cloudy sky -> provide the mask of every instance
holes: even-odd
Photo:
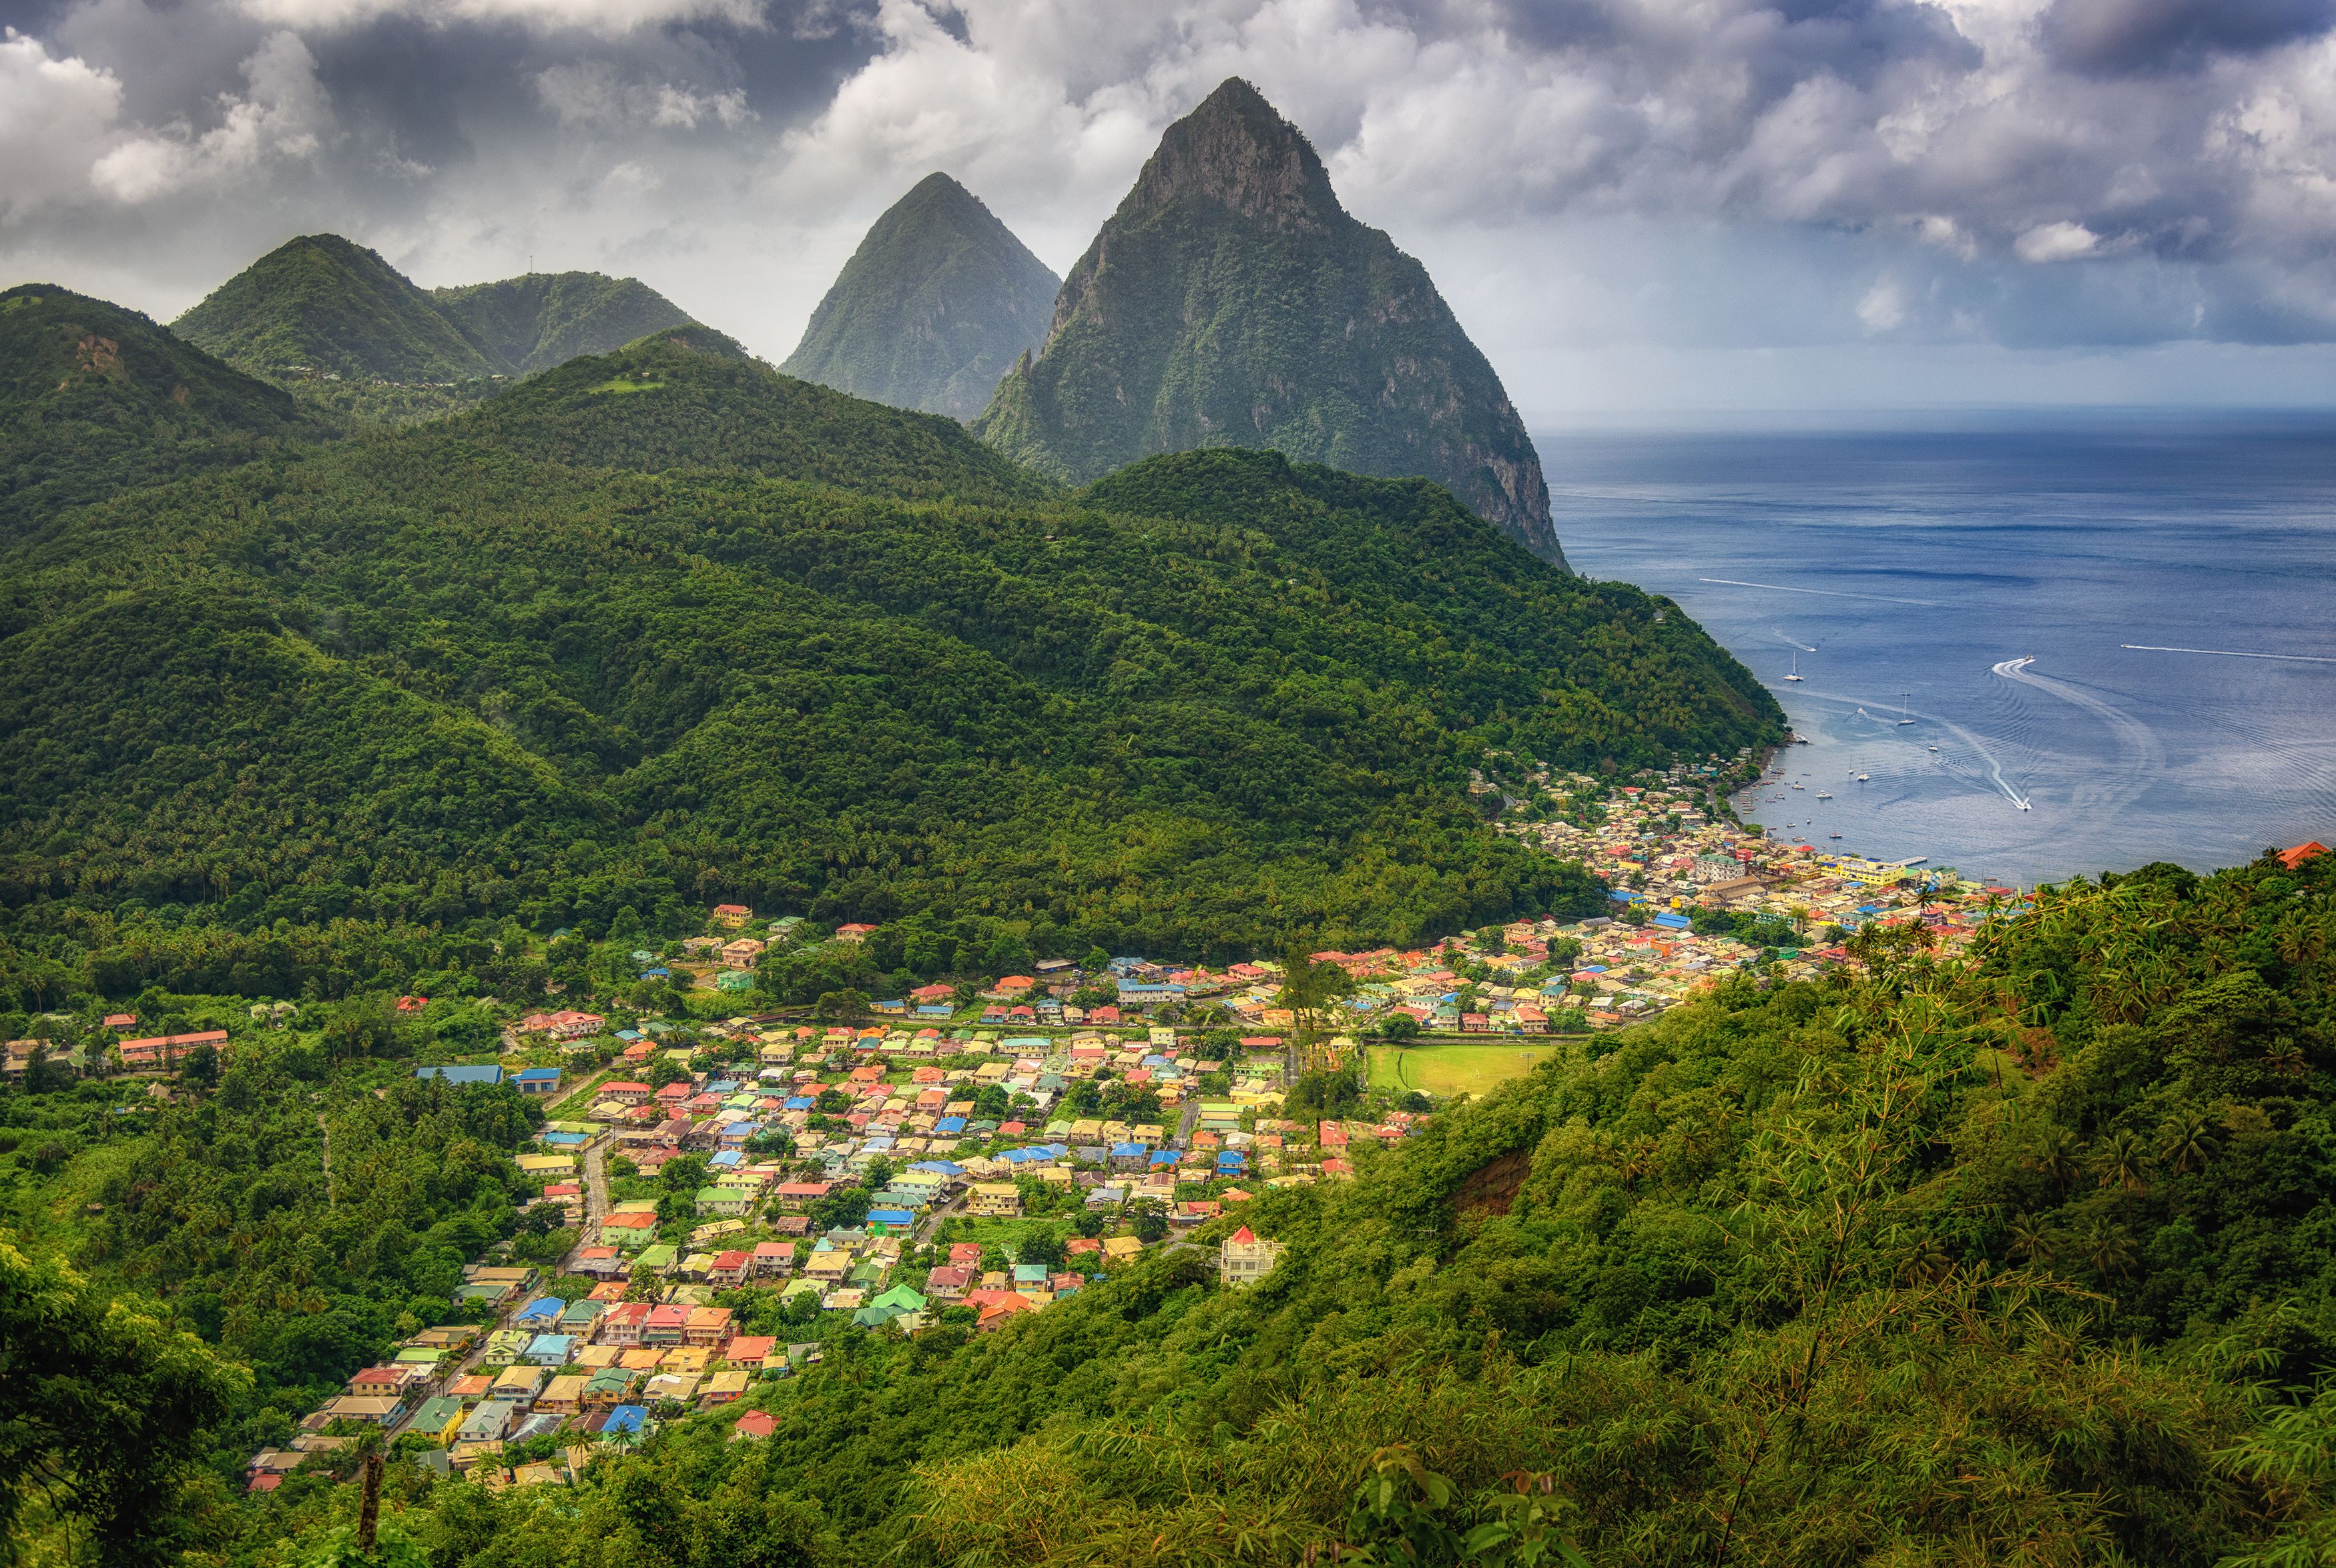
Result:
[[[1080,252],[1168,122],[1228,74],[1245,74],[1315,140],[1348,206],[1425,260],[1529,416],[1548,424],[1698,411],[2048,402],[2336,402],[2336,0],[0,0],[0,282],[54,281],[171,317],[251,258],[293,234],[333,229],[370,245],[425,286],[572,266],[638,276],[696,315],[779,359],[870,219],[928,170],[957,174],[1059,272]]]

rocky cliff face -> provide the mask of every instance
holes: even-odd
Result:
[[[785,373],[876,402],[969,420],[984,407],[1001,375],[1044,339],[1059,281],[975,196],[944,173],[928,176],[877,220],[814,313],[800,344],[782,367]]]
[[[1007,375],[975,428],[991,444],[1061,479],[1081,483],[1146,455],[1212,446],[1262,447],[1366,475],[1430,478],[1536,554],[1562,564],[1537,454],[1495,373],[1459,325],[1421,265],[1341,208],[1314,148],[1247,82],[1233,79],[1168,131],[1130,192],[1062,285],[1042,354]]]

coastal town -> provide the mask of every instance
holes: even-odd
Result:
[[[1281,1253],[1257,1201],[1281,1189],[1344,1181],[1451,1106],[1622,1026],[1651,1020],[1725,982],[1767,984],[1863,966],[1866,929],[1908,929],[1906,946],[1950,961],[1991,920],[2020,917],[2028,895],[1915,861],[1876,861],[1744,826],[1728,793],[1779,787],[1764,758],[1613,781],[1545,769],[1470,786],[1498,829],[1591,870],[1597,910],[1520,919],[1425,943],[1204,965],[1122,954],[1033,958],[1027,972],[933,980],[890,996],[832,995],[788,1006],[764,990],[774,960],[854,956],[881,929],[723,903],[702,911],[697,930],[633,945],[611,934],[599,948],[618,972],[600,1012],[553,994],[522,1009],[483,996],[399,996],[396,1013],[437,1020],[436,1045],[406,1071],[422,1096],[512,1093],[530,1119],[507,1175],[517,1227],[466,1262],[443,1305],[248,1462],[245,1485],[262,1494],[380,1446],[431,1470],[500,1487],[569,1482],[601,1445],[636,1446],[669,1423],[713,1414],[735,1442],[768,1437],[777,1422],[756,1386],[798,1375],[854,1334],[984,1333],[1100,1288],[1153,1256],[1231,1289],[1266,1279]],[[150,1033],[131,1011],[103,1017],[106,1043],[53,1052],[47,1040],[8,1043],[9,1080],[38,1072],[131,1077],[167,1099],[172,1074],[297,1021],[295,1003],[260,1002],[234,1027]],[[2326,851],[2309,843],[2280,853],[2291,866]]]
[[[466,1267],[447,1323],[420,1330],[250,1464],[248,1486],[265,1491],[378,1428],[420,1464],[500,1486],[566,1481],[601,1443],[637,1444],[666,1422],[724,1408],[821,1360],[839,1334],[986,1331],[1102,1285],[1150,1253],[1186,1253],[1225,1286],[1252,1284],[1273,1268],[1279,1246],[1242,1223],[1242,1208],[1272,1189],[1350,1178],[1358,1160],[1416,1133],[1448,1098],[1423,1064],[1475,1060],[1494,1083],[1561,1043],[1659,1015],[1734,975],[1794,978],[1857,963],[1848,944],[1868,924],[1919,925],[1926,950],[1951,957],[1985,921],[2019,907],[2019,891],[1773,838],[1726,812],[1708,768],[1607,787],[1585,775],[1541,775],[1529,810],[1507,810],[1500,828],[1589,866],[1610,888],[1599,915],[1519,921],[1416,946],[1309,954],[1319,985],[1295,986],[1283,960],[1211,967],[1126,957],[1039,960],[1026,973],[868,1000],[857,1018],[804,1016],[804,1008],[723,1013],[724,1000],[753,1001],[757,966],[778,950],[867,942],[876,928],[715,905],[701,932],[629,956],[693,1005],[653,1017],[542,1007],[505,1021],[494,1050],[414,1070],[448,1090],[507,1084],[544,1110],[516,1166],[526,1192],[522,1236]],[[208,1042],[125,1036],[116,1050],[124,1062]],[[774,1418],[750,1408],[731,1425],[733,1441],[767,1437]]]

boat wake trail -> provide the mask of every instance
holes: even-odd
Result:
[[[2141,644],[2120,644],[2120,648],[2135,651],[2155,651],[2214,656],[2321,663],[2336,663],[2336,657],[2302,655]]]
[[[1786,634],[1779,628],[1771,628],[1774,634],[1789,645],[1801,651],[1814,653],[1816,650],[1814,646],[1800,643]]]
[[[2166,760],[2164,748],[2154,730],[2129,714],[2071,683],[2032,673],[2033,656],[2025,656],[1994,663],[1991,672],[2001,678],[2045,692],[2098,718],[2122,741],[2131,754],[2125,788],[2118,793],[2119,803],[2137,797],[2152,779],[2163,773]]]
[[[2020,810],[2032,809],[2030,800],[2010,785],[2003,775],[2000,762],[1980,737],[1965,727],[1942,716],[1909,708],[1906,711],[1910,716],[1938,725],[1965,743],[1987,764],[1992,787]],[[1802,695],[1850,706],[1862,715],[1871,718],[1858,699],[1835,693],[1807,692]]]

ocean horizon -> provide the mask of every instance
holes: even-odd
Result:
[[[1749,416],[1735,429],[1681,424],[1536,431],[1562,543],[1575,569],[1675,599],[1776,692],[1806,743],[1778,753],[1785,781],[1738,797],[1743,817],[1792,840],[2026,885],[2168,860],[2199,870],[2245,861],[2269,847],[2336,834],[2336,411],[1979,410],[1877,411],[1854,422],[1817,414]]]

